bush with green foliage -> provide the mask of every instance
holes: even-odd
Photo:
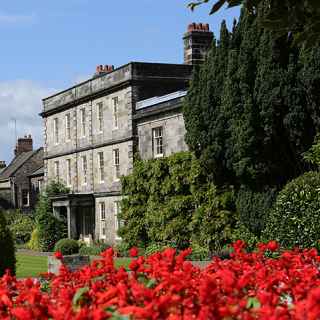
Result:
[[[292,251],[296,248],[320,249],[320,240],[319,236],[320,232],[320,175],[316,172],[310,171],[291,181],[282,189],[278,196],[275,204],[270,214],[266,228],[262,234],[264,242],[271,241],[275,241],[283,249]]]
[[[31,238],[28,244],[28,249],[31,250],[38,251],[38,246],[37,233],[37,229],[34,229],[32,233],[31,234]]]
[[[70,189],[65,186],[61,181],[57,180],[52,180],[46,187],[42,193],[39,197],[39,201],[36,206],[36,210],[37,216],[36,221],[38,244],[38,250],[43,251],[49,252],[53,250],[55,245],[56,241],[55,218],[53,214],[52,209],[51,201],[48,197],[55,195],[66,195],[70,193]]]
[[[9,227],[14,238],[16,238],[16,236],[20,235],[23,242],[27,242],[30,240],[31,234],[35,227],[35,225],[36,213],[32,211],[21,211],[17,209],[15,210],[11,209],[3,212],[7,221]]]
[[[191,254],[187,256],[187,259],[190,261],[209,261],[211,260],[210,253],[210,249],[207,247],[202,247],[197,245],[193,245],[192,242],[190,247],[189,247],[191,251]]]
[[[66,238],[64,239],[62,239],[57,242],[54,247],[54,252],[61,252],[63,256],[64,255],[70,255],[79,253],[79,248],[77,240]]]
[[[117,233],[125,242],[138,247],[147,247],[154,243],[167,243],[164,241],[174,241],[179,249],[187,248],[190,241],[196,241],[201,246],[207,246],[214,249],[220,248],[230,241],[230,237],[235,220],[233,210],[234,199],[233,188],[225,186],[219,190],[206,180],[202,174],[202,170],[193,153],[187,152],[173,153],[171,156],[157,159],[151,158],[146,162],[142,161],[139,152],[135,154],[132,174],[121,178],[121,193],[123,197],[120,203],[121,211],[118,218],[126,221],[124,227],[120,228]]]
[[[10,272],[12,276],[16,275],[16,267],[17,260],[16,260],[14,243],[12,234],[7,224],[6,218],[5,217],[4,212],[0,207],[0,248],[1,252],[0,265],[0,279],[4,275],[7,269],[10,269]]]
[[[83,254],[90,255],[99,256],[101,251],[101,247],[93,246],[85,246],[81,248],[80,247],[79,252]]]

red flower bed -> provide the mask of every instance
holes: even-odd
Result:
[[[60,269],[60,274],[52,279],[52,292],[44,293],[39,291],[40,284],[28,278],[22,283],[8,273],[0,281],[0,319],[34,319],[107,319],[113,316],[117,319],[127,319],[130,314],[132,319],[167,319],[174,320],[183,319],[187,320],[196,319],[313,319],[320,319],[320,279],[318,268],[320,260],[316,250],[298,249],[294,252],[285,251],[277,261],[263,257],[263,251],[278,251],[281,255],[280,248],[273,242],[266,245],[258,244],[259,249],[258,253],[248,254],[244,253],[245,244],[239,241],[234,244],[235,255],[230,261],[214,258],[210,266],[203,271],[186,261],[186,256],[192,252],[188,249],[175,258],[175,251],[170,249],[161,254],[150,255],[146,260],[143,256],[130,262],[132,277],[123,269],[115,270],[113,262],[113,248],[101,254],[103,259],[94,261],[92,267],[86,267],[72,274],[64,265]],[[280,299],[281,296],[289,297],[293,300],[290,305]],[[131,256],[136,257],[137,251],[135,247],[131,252]],[[55,254],[56,258],[61,258],[60,254]],[[144,267],[145,262],[150,266]]]

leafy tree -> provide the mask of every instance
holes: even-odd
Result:
[[[226,243],[230,243],[230,236],[235,219],[229,205],[234,203],[232,188],[226,188],[219,194],[212,184],[205,181],[200,167],[194,155],[188,152],[178,152],[168,157],[156,159],[151,157],[146,163],[142,161],[139,152],[135,156],[133,171],[130,175],[121,178],[121,193],[123,197],[120,203],[121,211],[118,218],[125,220],[125,225],[118,230],[118,235],[122,237],[123,241],[132,245],[145,247],[152,243],[163,242],[167,240],[173,241],[181,249],[188,247],[190,241],[213,248],[220,248]]]
[[[0,270],[0,279],[4,275],[7,269],[10,269],[11,276],[15,276],[16,272],[16,267],[17,259],[16,261],[14,242],[12,234],[7,224],[7,222],[3,211],[0,207],[0,245],[1,249]]]
[[[296,22],[297,22],[306,29],[297,34],[291,46],[297,46],[304,43],[304,51],[310,50],[317,42],[320,36],[320,2],[316,0],[277,1],[267,0],[269,1],[259,0],[250,1],[238,0],[220,0],[211,8],[210,15],[216,12],[227,2],[229,8],[241,5],[251,13],[255,12],[260,5],[267,5],[269,9],[264,16],[264,20],[260,22],[260,25],[269,30],[275,31],[278,33],[273,36],[269,43],[270,44],[283,35],[293,30]],[[197,0],[197,2],[190,3],[187,7],[194,11],[194,8],[200,4],[209,2],[209,0]]]
[[[197,75],[194,70],[190,83],[190,87],[185,100],[183,111],[187,133],[185,139],[190,151],[194,151],[204,172],[217,188],[227,185],[234,186],[236,211],[241,220],[249,230],[259,237],[266,224],[269,212],[279,190],[289,181],[303,173],[308,169],[303,163],[301,154],[311,146],[313,137],[319,126],[319,108],[316,108],[316,100],[320,98],[316,88],[320,85],[318,71],[311,67],[316,61],[317,44],[310,52],[303,53],[295,48],[291,48],[292,37],[281,37],[270,46],[266,45],[275,34],[263,28],[259,24],[265,15],[266,7],[261,7],[252,15],[246,10],[242,10],[238,24],[234,24],[227,46],[225,41],[218,42]],[[217,59],[220,45],[224,48],[230,48],[223,56]],[[305,79],[304,75],[313,72],[312,81]],[[227,32],[222,24],[222,35]]]
[[[39,201],[36,206],[37,218],[36,217],[37,237],[37,245],[39,250],[48,252],[53,250],[56,242],[55,217],[53,216],[51,201],[48,197],[55,195],[66,195],[70,193],[70,189],[65,186],[61,181],[52,180],[46,187],[43,192],[39,197]]]

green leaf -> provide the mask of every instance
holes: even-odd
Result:
[[[87,286],[84,287],[79,289],[74,296],[73,301],[73,303],[74,307],[77,303],[78,299],[82,300],[81,299],[81,297],[83,293],[89,291],[89,287]]]
[[[112,316],[112,317],[108,319],[113,320],[129,320],[131,319],[131,315],[129,314],[120,314],[119,312],[115,312]]]
[[[247,308],[250,309],[256,309],[260,308],[261,305],[259,301],[256,297],[249,297],[247,301]]]
[[[209,14],[210,15],[211,15],[216,12],[223,6],[226,1],[227,0],[219,0],[219,1],[215,3],[215,4],[212,8]]]
[[[307,1],[311,7],[313,9],[317,11],[317,10],[320,6],[320,2],[319,4],[317,0],[307,0]]]
[[[305,45],[303,51],[305,52],[311,49],[317,42],[319,38],[320,34],[320,33],[316,33],[318,34],[312,34],[309,36],[308,37],[305,43]]]
[[[319,33],[320,31],[320,22],[317,22],[313,24],[309,27],[311,29],[312,33]]]
[[[297,46],[304,42],[308,37],[308,30],[304,30],[306,31],[302,32],[296,36],[293,42],[292,43],[291,47]]]
[[[281,26],[283,26],[287,21],[291,14],[291,11],[288,11],[282,15],[281,20]]]
[[[286,29],[281,30],[283,31],[278,32],[274,38],[268,43],[268,47],[269,46],[273,43],[279,38],[283,35],[287,33],[289,31]]]
[[[153,289],[156,281],[156,280],[154,277],[150,279],[146,286],[148,288]]]
[[[230,2],[228,1],[229,4],[227,8],[229,8],[237,6],[243,3],[243,0],[231,0]]]
[[[277,21],[281,20],[281,16],[278,15],[275,9],[273,10],[272,10],[265,16],[265,20],[273,21]]]
[[[102,309],[108,312],[113,312],[117,310],[118,308],[118,306],[106,306],[108,307],[103,307]]]
[[[136,275],[137,280],[141,281],[141,284],[147,286],[147,285],[149,281],[147,275],[139,273],[137,274]]]
[[[279,31],[280,27],[280,21],[275,21],[277,22],[266,20],[265,20],[261,22],[260,25],[265,28],[273,31]]]
[[[100,277],[93,278],[92,277],[91,282],[97,282],[102,280],[105,279],[106,275],[107,274],[104,275]]]
[[[296,6],[295,9],[295,14],[298,21],[299,22],[304,25],[308,25],[308,22],[306,17],[302,11],[299,7],[300,6]]]
[[[197,6],[201,4],[202,3],[191,3],[187,6],[187,10],[190,6],[192,12],[194,12],[195,5],[196,6]]]

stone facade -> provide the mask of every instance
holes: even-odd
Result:
[[[43,100],[43,109],[42,114],[44,126],[44,183],[56,178],[62,179],[71,190],[71,195],[51,197],[54,213],[57,218],[62,214],[66,214],[68,219],[68,237],[77,239],[81,238],[89,243],[95,238],[104,239],[112,245],[121,241],[116,234],[117,229],[123,223],[115,218],[120,209],[119,177],[130,174],[132,168],[133,156],[138,146],[144,161],[153,156],[168,156],[173,152],[188,150],[184,140],[185,129],[182,114],[183,103],[193,66],[192,64],[169,64],[132,62],[118,68],[98,66],[97,71],[92,79]],[[208,25],[202,33],[208,38]]]
[[[2,207],[6,209],[16,208],[22,210],[34,210],[34,207],[37,201],[37,191],[31,189],[29,175],[36,170],[43,166],[43,148],[39,148],[39,149],[32,151],[22,153],[14,158],[10,165],[0,174],[0,202]]]

